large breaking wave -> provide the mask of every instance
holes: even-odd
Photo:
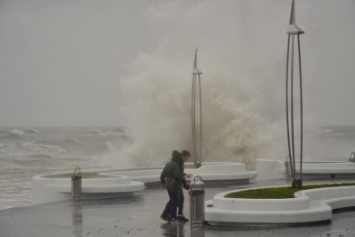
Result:
[[[194,50],[199,49],[198,63],[199,69],[203,71],[202,78],[203,113],[203,161],[235,161],[244,162],[252,169],[257,158],[268,158],[285,160],[287,155],[284,106],[284,85],[286,41],[286,31],[288,23],[289,3],[280,1],[272,5],[259,1],[223,1],[223,4],[215,1],[204,1],[197,4],[169,3],[150,9],[146,12],[153,31],[157,33],[157,50],[153,53],[141,53],[136,60],[129,65],[130,75],[120,80],[121,100],[124,107],[124,122],[130,133],[134,138],[134,143],[119,151],[119,157],[113,162],[119,166],[142,166],[163,164],[169,157],[173,149],[192,149],[190,115],[191,84]],[[310,87],[311,82],[305,82],[305,88]],[[307,122],[311,121],[309,113]],[[225,12],[222,16],[217,12]]]

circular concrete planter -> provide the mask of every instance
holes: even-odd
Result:
[[[353,207],[355,206],[355,186],[343,186],[341,187],[334,187],[306,190],[295,193],[295,198],[281,199],[253,199],[231,198],[224,198],[227,194],[245,190],[237,190],[216,194],[213,199],[205,202],[205,217],[207,222],[212,225],[234,225],[238,226],[243,225],[287,224],[311,223],[329,221],[332,217],[332,211],[335,209]]]
[[[94,174],[87,176],[83,175],[81,182],[81,198],[87,199],[88,198],[110,198],[114,197],[132,195],[136,192],[143,191],[145,187],[144,183],[140,182],[132,181],[126,176],[111,176],[108,174],[101,174],[99,175]],[[32,177],[32,182],[33,200],[34,204],[68,200],[72,199],[71,192],[71,174],[43,174]]]
[[[281,199],[258,199],[236,198],[225,198],[225,196],[231,193],[235,193],[233,192],[226,192],[220,193],[214,196],[213,201],[213,206],[217,208],[232,210],[256,211],[277,211],[277,210],[281,211],[294,210],[305,209],[309,207],[309,199],[306,197],[295,198]]]

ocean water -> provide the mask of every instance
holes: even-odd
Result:
[[[116,152],[123,143],[130,142],[122,128],[33,128],[29,129],[19,128],[1,128],[0,134],[0,209],[17,206],[30,204],[32,200],[31,187],[31,180],[34,175],[49,172],[72,172],[76,165],[80,167],[82,171],[86,171],[94,169],[108,169],[112,168],[109,163],[115,158]]]
[[[107,128],[33,128],[29,129],[19,128],[6,128],[0,129],[0,209],[24,205],[30,205],[32,200],[31,187],[31,180],[34,175],[49,172],[72,172],[77,165],[84,170],[120,168],[115,165],[117,160],[124,158],[120,157],[120,149],[126,148],[130,146],[134,146],[134,139],[127,135],[124,129],[111,127]],[[311,141],[305,140],[305,159],[311,160],[338,161],[347,161],[354,150],[355,140],[355,127],[343,126],[321,127],[314,135]],[[280,158],[286,157],[286,154],[282,154]],[[238,156],[234,159],[238,162]],[[129,159],[128,156],[123,159]]]

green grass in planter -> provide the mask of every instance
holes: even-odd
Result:
[[[306,185],[301,189],[294,189],[291,187],[280,187],[264,188],[247,190],[236,192],[230,193],[224,197],[228,198],[238,198],[259,199],[281,199],[294,198],[294,193],[298,191],[312,189],[330,187],[348,186],[352,186],[355,185],[355,183],[342,183],[340,184],[330,184],[310,185]]]

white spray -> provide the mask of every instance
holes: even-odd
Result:
[[[264,158],[285,160],[287,155],[284,109],[284,88],[286,40],[286,33],[290,4],[286,1],[272,1],[273,8],[268,7],[270,1],[204,1],[194,5],[174,2],[148,9],[146,13],[158,42],[156,53],[141,53],[137,59],[129,65],[131,75],[121,80],[120,87],[124,109],[124,122],[134,140],[132,144],[121,150],[115,163],[119,167],[127,166],[126,160],[130,161],[129,166],[151,166],[162,165],[169,159],[172,150],[192,150],[191,127],[191,82],[195,47],[199,49],[199,69],[205,72],[202,76],[203,126],[203,136],[202,161],[233,161],[246,163],[249,168],[253,168],[257,158]]]

